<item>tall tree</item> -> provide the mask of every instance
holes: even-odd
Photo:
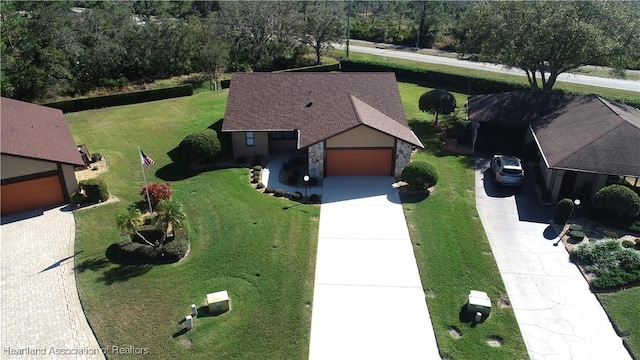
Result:
[[[330,48],[332,43],[342,42],[345,35],[345,9],[342,3],[326,1],[321,2],[313,2],[310,6],[306,6],[304,10],[305,22],[305,42],[309,45],[314,48],[316,59],[316,65],[321,64],[321,57],[326,50]]]
[[[531,90],[550,92],[560,74],[584,65],[593,64],[622,68],[633,59],[639,57],[640,7],[637,2],[611,2],[597,1],[579,2],[534,1],[536,2],[492,2],[476,4],[470,8],[463,20],[467,31],[460,48],[461,52],[468,54],[478,53],[480,60],[520,68],[526,72]]]
[[[203,19],[199,17],[193,16],[189,18],[188,24],[193,36],[194,42],[193,59],[194,71],[203,72],[213,78],[217,87],[217,82],[219,73],[224,70],[229,54],[229,50],[227,45],[223,40],[219,27],[217,25],[217,18],[212,14]]]
[[[441,89],[434,89],[423,94],[419,99],[419,109],[424,112],[435,114],[435,126],[438,122],[438,114],[450,114],[454,112],[457,104],[454,96],[448,91]]]

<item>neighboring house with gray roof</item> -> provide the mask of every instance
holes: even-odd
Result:
[[[0,101],[1,137],[0,147],[1,159],[1,214],[4,215],[49,206],[64,204],[70,202],[70,195],[79,189],[74,172],[74,167],[84,165],[62,111],[55,109],[2,97]]]
[[[399,176],[402,170],[409,163],[413,147],[424,147],[407,124],[394,73],[235,73],[232,77],[222,131],[231,133],[234,157],[266,156],[278,153],[296,151],[307,154],[310,176],[319,178],[337,175],[388,175]]]
[[[537,150],[536,161],[545,185],[554,201],[560,196],[574,195],[580,197],[589,197],[613,179],[630,178],[636,183],[640,177],[640,111],[633,107],[608,101],[594,95],[577,96],[542,93],[509,92],[505,93],[471,96],[467,102],[468,119],[478,125],[475,138],[482,136],[483,124],[525,125],[528,129],[524,143]]]

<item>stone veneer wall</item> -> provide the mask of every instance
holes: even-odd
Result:
[[[405,167],[411,160],[412,149],[412,145],[409,143],[398,139],[396,142],[396,147],[394,177],[399,178],[402,172]]]
[[[321,182],[324,176],[324,161],[325,153],[324,142],[320,142],[315,144],[308,147],[308,158],[309,176],[314,177]]]

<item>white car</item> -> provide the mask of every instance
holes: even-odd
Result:
[[[491,168],[494,175],[494,183],[513,186],[522,186],[524,179],[524,172],[521,161],[518,157],[505,155],[494,155],[494,156],[491,162]]]

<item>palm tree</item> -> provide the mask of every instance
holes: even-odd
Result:
[[[155,246],[150,242],[138,231],[138,227],[142,225],[144,221],[141,213],[139,209],[135,208],[127,208],[129,209],[124,209],[117,214],[116,219],[116,223],[119,229],[129,234],[135,234],[145,241],[148,245]]]
[[[170,225],[172,226],[171,230],[179,229],[183,227],[186,221],[186,216],[181,204],[173,200],[162,200],[159,204],[156,210],[157,212],[156,223],[161,229],[163,233],[162,243],[164,243],[168,234]]]

